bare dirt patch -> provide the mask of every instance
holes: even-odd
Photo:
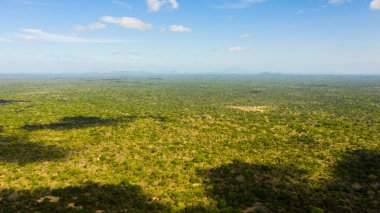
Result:
[[[263,113],[268,110],[268,107],[266,106],[229,106],[229,108],[241,110],[247,112],[258,112]]]

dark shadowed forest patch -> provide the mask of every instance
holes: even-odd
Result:
[[[377,212],[380,208],[380,171],[380,156],[378,151],[360,150],[346,153],[341,161],[337,163],[333,169],[335,176],[333,179],[326,182],[313,182],[307,178],[307,172],[291,167],[286,167],[269,165],[253,164],[238,161],[207,171],[200,172],[205,177],[209,196],[216,200],[218,209],[223,211],[238,210],[242,211],[247,210],[251,211],[266,212],[270,211],[277,212],[307,212],[318,209],[328,212]]]
[[[30,130],[37,130],[46,129],[57,130],[78,129],[91,127],[100,126],[107,126],[112,125],[118,122],[120,122],[123,120],[120,118],[104,118],[92,116],[78,116],[74,117],[66,117],[62,118],[59,122],[55,123],[45,124],[27,125],[23,126],[23,129]]]
[[[15,136],[0,136],[0,161],[11,163],[24,164],[36,162],[53,161],[59,160],[63,158],[68,154],[68,150],[55,145],[46,145],[42,143],[32,142],[26,140],[25,137]]]
[[[123,122],[127,123],[136,121],[138,119],[151,119],[156,120],[162,122],[168,122],[170,118],[163,116],[159,116],[147,115],[145,116],[127,116],[115,118],[104,118],[93,116],[84,116],[66,117],[62,118],[59,122],[47,124],[37,124],[27,125],[23,126],[23,129],[31,131],[47,129],[54,130],[62,130],[79,129],[92,127],[103,126],[111,126]]]
[[[98,211],[115,212],[152,212],[169,211],[169,207],[162,203],[153,199],[144,193],[140,187],[124,182],[118,185],[104,185],[93,183],[88,183],[84,185],[76,186],[71,186],[52,190],[47,188],[43,188],[30,191],[28,190],[4,190],[0,191],[0,212],[75,212],[94,212]]]
[[[0,105],[12,104],[17,103],[28,102],[30,101],[26,101],[12,100],[8,100],[0,99]]]

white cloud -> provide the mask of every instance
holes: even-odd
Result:
[[[191,28],[185,27],[181,25],[172,25],[169,27],[172,32],[191,32],[192,30]]]
[[[50,33],[45,32],[39,29],[23,29],[22,32],[24,33],[20,34],[16,34],[20,40],[27,41],[44,41],[55,42],[74,43],[111,43],[116,41],[105,41],[88,39],[70,36],[56,34]]]
[[[9,43],[13,42],[13,40],[5,38],[0,37],[0,43]]]
[[[351,2],[351,0],[329,0],[329,2],[327,3],[336,5],[341,4]]]
[[[370,9],[375,10],[380,10],[380,0],[372,0],[370,4]]]
[[[152,28],[152,25],[147,23],[145,23],[135,18],[129,17],[117,17],[105,16],[101,18],[101,22],[114,24],[127,28],[137,29],[140,30],[148,30]]]
[[[174,9],[178,9],[179,8],[179,4],[178,4],[177,0],[168,0],[168,2],[172,5],[170,6]]]
[[[168,5],[173,9],[177,9],[179,8],[179,4],[178,4],[177,0],[146,0],[146,2],[148,6],[148,10],[151,12],[156,12],[160,10],[163,6]]]
[[[149,11],[159,11],[162,5],[161,6],[161,1],[157,0],[147,0],[146,3],[147,1]]]
[[[42,40],[41,38],[40,40],[40,37],[34,35],[24,34],[15,34],[17,35],[17,39],[19,40],[31,42],[31,41],[35,41]]]
[[[79,25],[74,27],[73,26],[74,31],[78,32],[79,33],[85,32],[87,29],[85,26]]]
[[[112,3],[120,7],[125,8],[131,10],[132,8],[132,6],[121,0],[113,0]]]
[[[87,27],[91,30],[101,30],[106,28],[106,25],[102,23],[93,23],[91,24]]]
[[[88,30],[92,30],[92,31],[105,29],[107,26],[105,24],[101,23],[97,22],[99,23],[93,23],[87,26],[81,26],[83,25],[75,26],[74,29],[75,31],[80,33],[84,32]]]
[[[244,52],[249,50],[251,48],[247,47],[235,46],[237,47],[232,47],[228,50],[231,52],[235,52],[233,53],[240,52]]]
[[[247,8],[258,3],[261,3],[267,1],[265,0],[231,0],[227,2],[219,5],[216,5],[216,7],[224,9],[242,9]]]

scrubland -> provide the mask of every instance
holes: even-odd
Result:
[[[134,212],[379,212],[380,205],[380,78],[360,76],[284,76],[266,75],[244,76],[139,76],[56,78],[0,78],[0,212],[58,212],[62,211],[109,212],[129,211]]]

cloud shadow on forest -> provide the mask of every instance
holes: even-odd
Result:
[[[339,212],[376,212],[380,207],[380,152],[375,150],[358,150],[346,152],[332,169],[333,179],[318,182],[309,180],[307,171],[300,170],[293,167],[286,167],[271,165],[254,164],[237,161],[209,170],[198,172],[201,176],[205,177],[205,184],[207,189],[208,196],[216,201],[218,210],[225,211],[235,210],[239,211],[276,212],[307,212],[319,209],[326,211]],[[208,207],[200,207],[188,208],[185,212],[206,211]]]
[[[118,185],[102,185],[95,183],[89,183],[78,186],[71,186],[52,190],[47,188],[38,189],[33,191],[27,190],[11,190],[11,189],[0,191],[0,212],[86,212],[94,212],[98,211],[117,212],[158,212],[169,211],[169,207],[162,203],[153,199],[144,193],[141,187],[124,182]]]
[[[0,99],[0,106],[3,105],[10,104],[19,103],[26,102],[30,102],[28,101],[11,100],[8,100]]]
[[[168,122],[169,118],[162,116],[155,116],[150,115],[146,116],[129,116],[114,118],[104,118],[93,116],[83,116],[67,117],[63,117],[59,122],[47,124],[36,124],[26,125],[21,128],[31,131],[41,130],[45,129],[56,130],[62,130],[79,129],[92,127],[103,126],[110,126],[114,125],[118,123],[125,122],[127,123],[136,121],[138,119],[151,119],[156,120],[162,122]]]
[[[0,161],[11,163],[16,163],[22,165],[35,162],[53,161],[61,159],[65,157],[68,151],[61,147],[54,145],[46,145],[42,143],[32,142],[28,141],[24,137],[18,136],[4,136],[0,135]]]
[[[32,131],[45,129],[56,130],[61,130],[78,129],[91,127],[102,126],[109,126],[122,121],[124,119],[118,118],[104,118],[92,116],[77,116],[75,117],[63,117],[59,122],[47,124],[39,124],[27,125],[23,126],[23,129]]]

